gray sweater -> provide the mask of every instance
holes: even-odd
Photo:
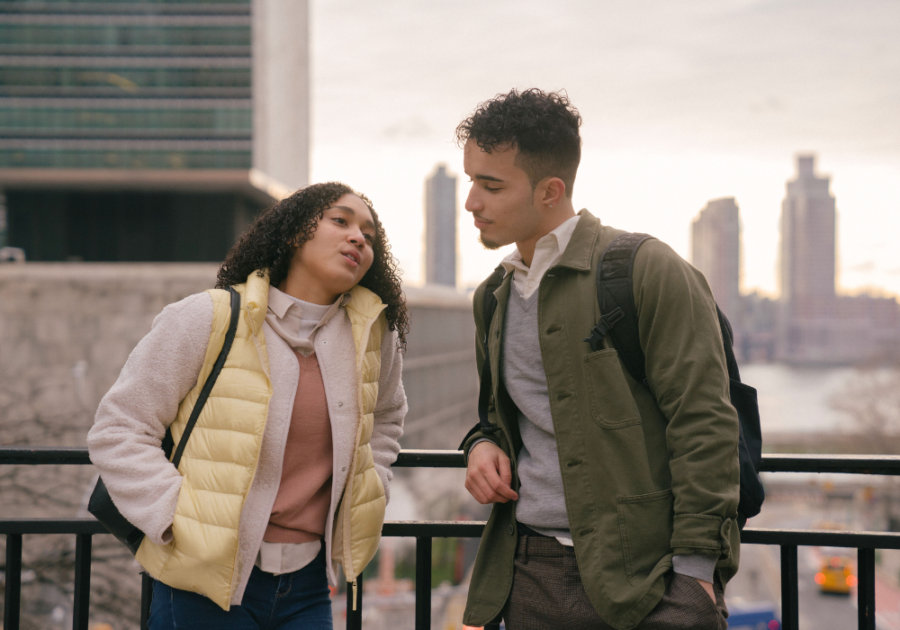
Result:
[[[507,306],[504,328],[503,349],[500,359],[503,382],[518,410],[519,428],[523,445],[517,459],[518,476],[520,484],[516,515],[518,521],[545,535],[570,539],[569,527],[546,378],[539,343],[537,313],[538,291],[525,300],[516,290],[511,290]]]

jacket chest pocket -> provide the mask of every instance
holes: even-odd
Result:
[[[606,429],[618,429],[642,423],[639,413],[624,375],[615,349],[610,348],[594,352],[584,357],[583,366],[584,377],[591,394],[591,408],[592,416],[599,426]]]

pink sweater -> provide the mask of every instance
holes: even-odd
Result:
[[[280,484],[263,540],[278,543],[301,543],[319,540],[324,534],[331,498],[333,455],[332,433],[323,380],[315,354],[304,357],[302,353],[296,352],[300,367],[298,384],[286,443]]]

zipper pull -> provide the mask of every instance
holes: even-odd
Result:
[[[357,609],[357,580],[355,577],[352,582],[353,600],[353,605],[352,610],[355,612]]]

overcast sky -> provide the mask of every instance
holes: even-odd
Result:
[[[895,0],[739,0],[619,1],[449,0],[443,3],[408,0],[311,0],[312,106],[311,181],[342,180],[372,197],[409,282],[422,281],[423,181],[441,161],[459,176],[459,221],[460,281],[463,286],[478,284],[508,250],[484,252],[463,205],[469,182],[462,172],[462,154],[453,141],[454,126],[481,101],[512,88],[565,89],[583,116],[583,158],[574,190],[574,205],[587,208],[608,225],[655,234],[689,259],[689,223],[710,198],[734,196],[742,212],[744,250],[744,290],[777,291],[778,222],[785,181],[794,176],[796,153],[816,152],[818,172],[831,176],[839,214],[839,289],[850,292],[874,286],[900,295],[900,255],[896,240],[900,221],[900,3]]]

